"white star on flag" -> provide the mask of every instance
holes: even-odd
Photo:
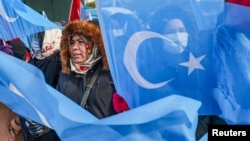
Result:
[[[184,62],[179,64],[180,65],[188,67],[188,75],[190,75],[194,70],[195,69],[200,69],[204,70],[204,68],[200,63],[204,58],[206,55],[201,56],[197,58],[194,57],[192,53],[191,52],[189,56],[189,60],[188,62]]]

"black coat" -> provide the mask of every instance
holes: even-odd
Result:
[[[58,51],[53,54],[43,59],[37,59],[35,58],[31,59],[29,63],[39,68],[43,73],[44,74],[46,83],[53,87],[54,88],[56,87],[58,79],[61,69],[60,52]]]
[[[112,96],[115,91],[115,89],[112,78],[110,72],[111,71],[100,70],[100,71],[96,80],[92,88],[87,100],[87,104],[85,108],[86,109],[98,118],[102,118],[115,114],[114,108],[112,102]],[[81,75],[72,72],[69,74],[61,73],[59,77],[57,88],[57,90],[58,90],[73,101],[80,105],[83,96],[86,89],[86,87],[90,82],[95,70],[97,69],[97,66],[90,70],[85,74]]]
[[[33,58],[29,63],[39,68],[43,73],[44,74],[46,83],[55,88],[58,80],[59,75],[61,70],[60,53],[61,52],[55,52],[55,53],[50,56],[49,56],[44,59],[38,60],[40,59]],[[31,135],[28,131],[28,129],[25,124],[26,119],[20,116],[20,121],[25,141],[61,141],[54,130],[51,130],[47,133],[39,137],[35,137]]]

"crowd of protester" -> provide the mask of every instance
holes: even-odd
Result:
[[[68,21],[70,22],[56,23],[61,25],[64,29],[54,29],[36,33],[30,39],[30,45],[28,46],[19,38],[7,41],[1,40],[0,51],[1,51],[33,65],[42,71],[45,77],[46,83],[77,104],[92,114],[99,119],[111,116],[126,111],[130,109],[125,100],[117,93],[110,70],[104,46],[103,39],[98,21],[80,20]],[[160,20],[154,20],[159,24],[152,23],[152,25],[157,25],[157,27],[150,26],[150,30],[161,34],[172,40],[159,43],[164,47],[164,52],[170,56],[174,54],[176,58],[172,60],[177,61],[184,60],[181,57],[190,55],[186,52],[191,50],[195,52],[196,48],[190,47],[193,45],[190,41],[191,37],[207,36],[213,39],[213,34],[203,32],[202,35],[194,35],[194,30],[187,27],[185,23],[187,19],[186,13],[181,11],[178,7],[172,7],[178,12],[166,13],[171,8],[167,7],[159,12],[165,12],[165,17]],[[0,124],[2,125],[0,129],[0,139],[4,141],[61,141],[55,130],[40,124],[36,122],[21,116],[15,113],[4,104],[0,102]],[[217,116],[208,116],[200,115],[198,118],[198,125],[196,129],[196,139],[199,140],[202,136],[208,132],[208,125],[215,124],[227,124],[224,120]],[[188,83],[181,83],[176,89],[184,89],[190,85],[193,85],[192,82]],[[206,42],[200,41],[199,46],[211,44]],[[199,50],[206,51],[207,47]],[[202,83],[199,86],[205,89]],[[156,13],[154,18],[156,19],[158,15]],[[213,74],[205,74],[209,77]],[[176,79],[180,78],[181,76],[177,76]],[[178,68],[174,65],[174,69]],[[186,18],[183,18],[184,14]]]

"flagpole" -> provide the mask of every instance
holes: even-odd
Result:
[[[73,2],[75,0],[71,0],[71,4],[69,13],[68,20],[69,22],[70,20],[72,10]]]

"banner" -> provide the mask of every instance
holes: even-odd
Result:
[[[61,140],[64,141],[81,140],[86,137],[89,141],[104,141],[117,140],[121,141],[142,140],[153,141],[156,139],[160,141],[171,140],[195,140],[195,133],[197,122],[198,109],[200,106],[200,102],[182,96],[174,95],[161,99],[140,107],[112,116],[99,120],[90,113],[47,84],[42,73],[38,68],[19,59],[1,52],[0,53],[0,60],[2,60],[0,67],[0,101],[10,108],[12,111],[25,118],[30,119],[55,130]],[[176,103],[175,101],[179,101],[181,103]]]
[[[23,38],[27,36],[32,34],[50,29],[60,28],[59,26],[50,21],[46,18],[37,12],[26,5],[20,0],[0,0],[0,38],[5,39],[3,40],[8,40],[21,37]]]
[[[80,20],[80,16],[82,4],[81,0],[72,0],[71,4],[69,17],[69,21],[78,20]]]
[[[202,102],[201,108],[199,110],[199,115],[217,115],[221,117],[231,124],[250,123],[249,116],[249,107],[246,101],[249,101],[248,92],[250,87],[249,74],[249,48],[249,34],[248,30],[241,30],[249,28],[249,19],[239,15],[247,14],[249,9],[249,3],[241,1],[230,1],[226,2],[223,0],[188,0],[184,1],[170,0],[163,1],[159,0],[145,2],[141,0],[136,1],[114,0],[108,0],[104,1],[97,1],[97,7],[102,34],[104,39],[106,52],[117,91],[128,103],[131,108],[135,108],[151,102],[161,98],[175,94],[195,99]]]

